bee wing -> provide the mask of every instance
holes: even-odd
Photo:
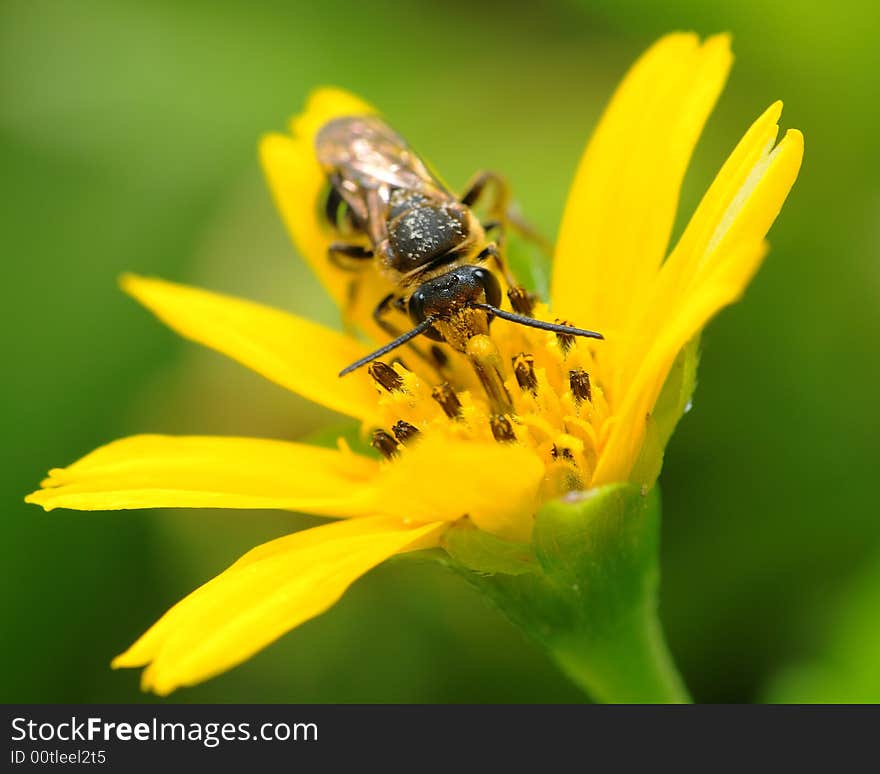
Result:
[[[341,180],[343,188],[353,193],[358,189],[364,190],[398,188],[421,193],[429,197],[448,196],[446,189],[431,173],[423,162],[401,137],[376,116],[341,117],[328,123],[321,129],[316,138],[316,150],[319,162],[329,175]]]

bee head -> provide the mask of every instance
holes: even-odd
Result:
[[[420,285],[411,296],[409,302],[409,314],[414,323],[418,324],[429,318],[448,319],[458,311],[475,303],[485,303],[495,307],[501,302],[501,289],[497,278],[486,268],[470,265],[455,268]],[[435,331],[429,330],[425,334],[436,340],[443,340]]]

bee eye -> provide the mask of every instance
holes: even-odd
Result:
[[[425,303],[426,299],[424,291],[420,289],[413,293],[409,301],[409,314],[411,319],[417,324],[423,322],[426,316],[425,307]]]
[[[478,267],[473,269],[472,275],[474,279],[482,288],[485,294],[487,303],[492,306],[499,307],[501,300],[501,289],[498,280],[493,273],[483,268]]]
[[[435,291],[427,290],[423,288],[419,288],[414,292],[410,298],[408,308],[409,315],[412,321],[417,325],[425,321],[431,314],[436,312],[436,309],[429,310],[430,302],[433,295],[437,295]],[[431,326],[422,334],[428,338],[437,341],[444,341],[442,335]],[[436,307],[436,297],[433,304]]]

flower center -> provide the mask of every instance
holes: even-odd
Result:
[[[553,497],[570,490],[589,487],[601,448],[609,431],[609,409],[596,360],[598,346],[591,340],[495,322],[490,335],[474,335],[467,343],[465,354],[444,346],[430,367],[427,358],[408,357],[406,351],[392,363],[376,361],[367,369],[377,388],[382,427],[373,431],[372,444],[391,464],[423,435],[438,435],[452,439],[516,443],[531,449],[546,467],[542,497]],[[533,314],[540,319],[547,319],[547,307],[538,304]]]

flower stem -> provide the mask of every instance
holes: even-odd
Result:
[[[656,487],[650,493],[630,484],[613,484],[546,503],[537,516],[530,545],[507,544],[476,529],[450,529],[444,542],[453,567],[487,595],[517,625],[550,653],[565,674],[597,701],[613,703],[688,703],[690,698],[668,651],[658,616],[660,497]]]
[[[585,643],[577,638],[567,638],[549,646],[550,653],[565,674],[595,700],[604,703],[690,703],[691,699],[668,650],[659,620],[652,611],[644,611],[638,615],[631,616],[612,630],[606,630],[600,639],[589,638]]]

